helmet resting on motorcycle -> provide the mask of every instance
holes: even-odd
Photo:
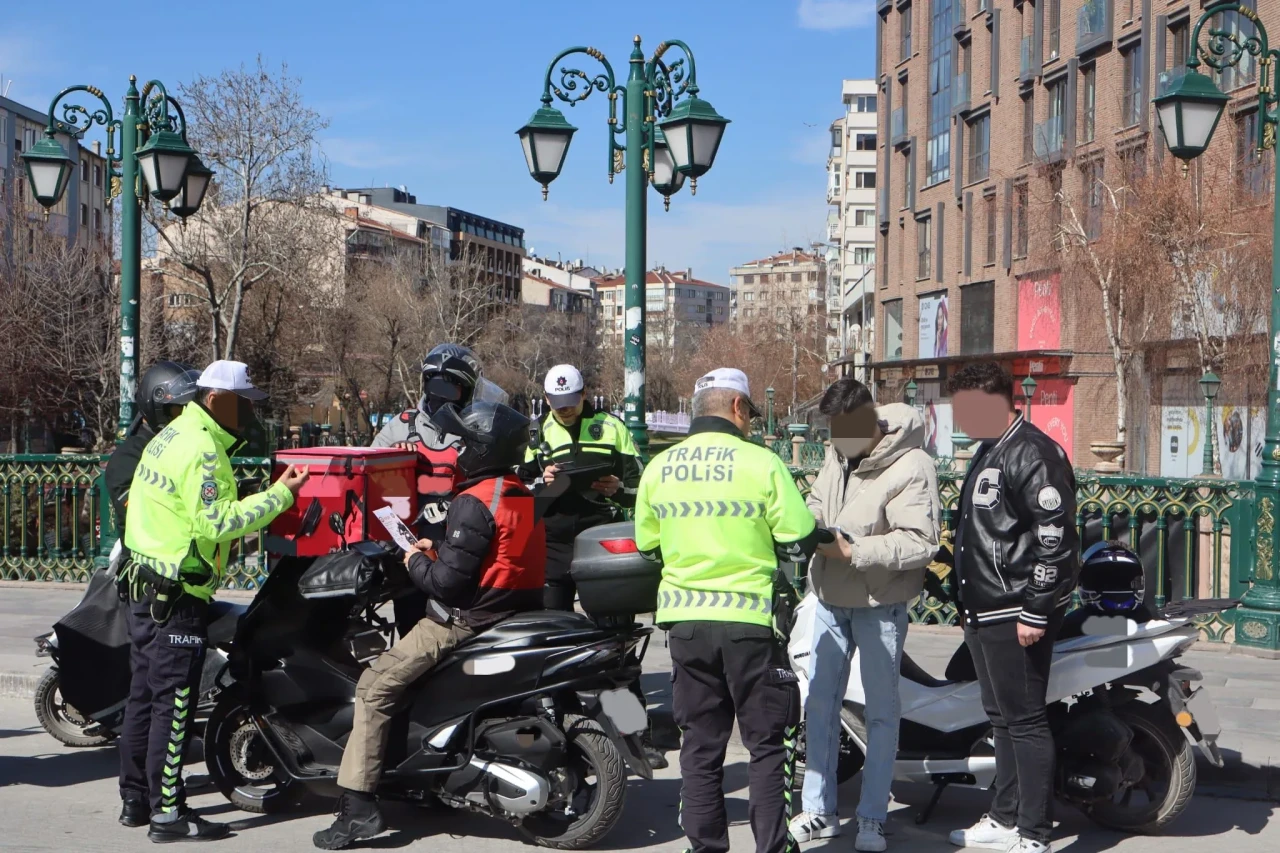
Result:
[[[1078,589],[1083,606],[1108,614],[1128,614],[1138,609],[1143,603],[1145,595],[1145,572],[1139,557],[1132,549],[1118,541],[1101,541],[1084,551]]]
[[[450,403],[464,408],[470,403],[479,378],[480,364],[474,353],[468,348],[455,344],[440,344],[433,348],[422,361],[423,406],[428,415],[435,413],[443,404]]]
[[[462,444],[457,463],[464,477],[471,479],[487,474],[507,473],[524,461],[529,438],[530,420],[508,406],[487,401],[479,401],[461,410],[451,403],[444,403],[432,417],[433,423],[445,433],[461,437]]]
[[[166,426],[176,415],[175,410],[192,401],[197,396],[197,381],[201,375],[192,366],[172,361],[162,361],[148,369],[139,383],[135,401],[142,419],[157,432]]]

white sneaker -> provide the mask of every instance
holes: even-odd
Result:
[[[1007,849],[1007,853],[1051,853],[1051,845],[1037,840],[1020,837],[1017,841],[1013,842]]]
[[[980,820],[971,827],[950,832],[949,842],[958,847],[973,849],[985,849],[1007,851],[1018,848],[1012,847],[1021,841],[1016,827],[1004,827],[984,814]]]
[[[882,821],[858,817],[858,831],[853,850],[868,853],[880,853],[888,848],[884,834]]]
[[[789,827],[790,833],[796,842],[803,843],[814,840],[836,837],[840,834],[839,821],[837,815],[823,815],[807,812],[802,812],[791,820]]]

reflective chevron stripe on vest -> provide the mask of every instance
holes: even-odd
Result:
[[[758,595],[732,592],[717,592],[678,590],[664,590],[659,593],[658,602],[659,609],[691,607],[728,609],[770,615],[773,608],[772,598]]]

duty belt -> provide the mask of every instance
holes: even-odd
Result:
[[[658,593],[658,609],[693,608],[707,608],[730,609],[751,612],[760,612],[768,616],[773,610],[773,603],[770,597],[744,593],[677,590],[665,590]]]

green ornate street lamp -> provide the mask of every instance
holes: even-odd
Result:
[[[648,441],[645,420],[645,300],[647,220],[646,184],[653,184],[669,209],[669,200],[689,177],[693,194],[697,179],[712,167],[727,121],[698,96],[694,54],[682,40],[663,41],[648,60],[642,52],[640,36],[636,36],[629,60],[629,72],[625,85],[618,85],[611,64],[598,49],[574,46],[559,53],[546,69],[541,106],[518,133],[531,177],[542,186],[545,201],[549,185],[560,173],[575,129],[553,105],[554,98],[573,106],[596,91],[605,93],[609,101],[607,164],[610,183],[616,173],[626,170],[625,337],[625,387],[624,418],[643,457],[647,458]],[[598,60],[605,72],[593,76],[576,68],[560,67],[558,85],[551,82],[558,62],[577,53]],[[684,56],[671,64],[663,58],[671,47],[678,47]],[[619,100],[624,119],[618,121]]]
[[[1031,408],[1035,391],[1037,386],[1036,380],[1029,375],[1020,384],[1024,399],[1024,417],[1029,423],[1031,420]]]
[[[56,137],[62,133],[75,141],[96,124],[106,129],[109,177],[120,181],[118,192],[123,192],[121,264],[120,400],[117,440],[122,440],[132,422],[137,379],[141,248],[141,204],[148,194],[160,202],[168,202],[170,211],[184,220],[199,209],[213,174],[186,142],[187,125],[181,108],[158,80],[150,81],[139,93],[132,75],[125,98],[124,120],[115,119],[111,103],[98,88],[81,84],[62,90],[50,103],[45,136],[22,156],[33,195],[48,213],[62,198],[76,163]],[[101,108],[61,102],[74,92],[86,92],[101,101]],[[119,131],[121,147],[118,153],[113,144]],[[112,186],[109,196],[118,191]]]
[[[910,379],[906,384],[904,388],[904,400],[909,406],[914,406],[918,392],[918,387],[914,379]]]
[[[1205,8],[1194,28],[1184,77],[1153,101],[1165,140],[1174,156],[1188,162],[1206,149],[1229,98],[1198,70],[1201,62],[1218,72],[1237,65],[1248,56],[1258,60],[1263,72],[1257,83],[1258,113],[1256,148],[1258,155],[1275,148],[1280,91],[1280,51],[1269,48],[1266,30],[1251,7],[1233,2],[1219,2]],[[1276,565],[1280,547],[1280,534],[1275,519],[1280,506],[1280,277],[1280,252],[1273,251],[1271,291],[1269,376],[1265,443],[1260,473],[1256,481],[1257,505],[1256,552],[1249,589],[1245,593],[1236,612],[1235,643],[1280,652],[1280,566]],[[1215,17],[1232,11],[1255,24],[1254,35],[1217,28],[1212,22]],[[1273,218],[1273,249],[1280,241],[1280,215]],[[1199,38],[1207,23],[1210,27],[1203,47]],[[1276,200],[1280,200],[1280,182],[1273,181]]]
[[[774,409],[774,405],[775,389],[771,386],[766,388],[767,405],[766,422],[766,435],[769,437],[774,437],[776,428]]]
[[[1213,442],[1214,433],[1213,422],[1213,402],[1217,395],[1221,381],[1214,373],[1208,372],[1199,381],[1206,402],[1205,443],[1202,459],[1202,476],[1213,476],[1215,468]]]

